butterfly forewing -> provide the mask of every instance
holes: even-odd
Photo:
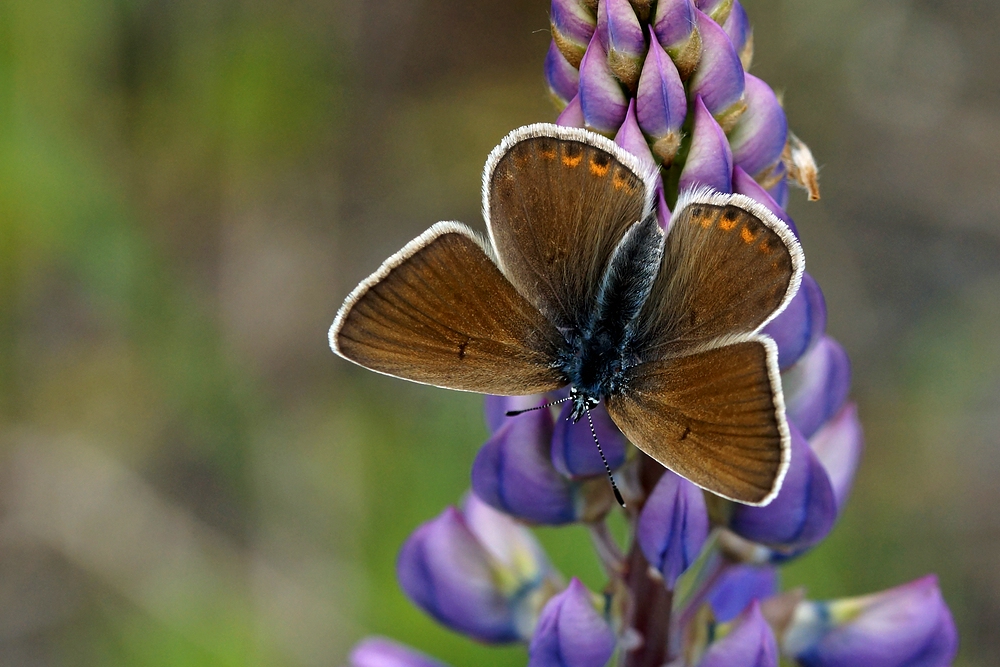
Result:
[[[783,308],[798,289],[803,268],[802,253],[798,242],[786,225],[761,206],[743,196],[701,192],[682,199],[667,236],[663,262],[651,293],[637,323],[636,348],[644,359],[654,359],[724,342],[726,338],[755,332]]]
[[[606,400],[608,412],[627,437],[644,452],[665,466],[700,486],[727,498],[750,504],[766,504],[778,490],[789,460],[789,439],[777,370],[776,349],[771,339],[759,337],[685,356],[644,363],[629,369],[626,390]]]
[[[578,129],[536,124],[514,132],[490,155],[484,176],[484,211],[500,267],[515,287],[560,328],[581,327],[593,311],[602,276],[613,251],[627,229],[652,209],[652,175],[633,157],[602,137]]]
[[[507,281],[471,230],[457,223],[439,223],[387,261],[348,297],[330,331],[331,346],[342,356],[372,370],[410,380],[455,389],[485,393],[515,395],[548,391],[566,383],[551,365],[561,338],[554,326]]]

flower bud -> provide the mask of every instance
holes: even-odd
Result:
[[[633,92],[639,77],[641,65],[646,52],[646,44],[643,30],[629,0],[603,0],[598,7],[597,33],[607,54],[609,67],[615,76]]]
[[[448,667],[442,663],[399,643],[380,637],[370,637],[363,640],[356,645],[349,656],[349,667]]]
[[[639,126],[653,141],[652,150],[667,166],[671,163],[679,147],[681,138],[681,129],[687,113],[687,102],[682,81],[674,63],[658,41],[652,40],[640,75],[636,100],[636,114]]]
[[[817,343],[824,334],[826,323],[826,309],[824,297],[816,281],[807,273],[803,273],[802,280],[799,290],[782,312],[764,327],[763,332],[771,337],[778,345],[779,367],[783,370],[790,368],[810,349]]]
[[[559,50],[568,62],[575,68],[579,68],[583,56],[596,29],[596,16],[583,0],[552,0],[550,15],[550,24],[553,40]]]
[[[723,28],[705,14],[696,10],[696,23],[703,43],[701,59],[689,82],[690,96],[701,96],[706,107],[726,131],[732,128],[737,120],[747,107],[743,99],[745,85],[743,68],[738,55]]]
[[[740,117],[729,134],[729,141],[732,149],[734,162],[749,174],[757,177],[773,167],[781,158],[787,139],[787,121],[784,111],[772,89],[759,78],[745,74],[745,96],[746,110]]]
[[[837,516],[837,503],[831,483],[824,467],[794,424],[789,424],[791,436],[791,461],[779,493],[771,503],[762,507],[734,505],[730,521],[730,528],[739,535],[749,540],[767,545],[781,554],[798,553],[818,542],[829,533]]]
[[[857,413],[857,406],[853,403],[848,403],[810,439],[810,445],[828,473],[837,502],[838,511],[842,511],[851,487],[863,447],[863,433]]]
[[[643,507],[639,517],[636,538],[649,564],[662,573],[667,587],[672,589],[677,579],[697,558],[708,535],[708,516],[703,493],[701,489],[667,469],[663,474]]]
[[[728,622],[744,611],[752,601],[765,599],[777,593],[778,589],[778,577],[776,568],[769,565],[740,564],[728,566],[709,594],[709,600],[714,616],[718,622]]]
[[[844,349],[830,337],[825,336],[794,365],[782,374],[783,393],[788,419],[794,423],[805,437],[810,438],[828,420],[839,411],[847,396],[851,379],[850,361]]]
[[[558,109],[561,110],[577,95],[579,87],[579,71],[568,62],[553,41],[550,45],[544,64],[544,70],[550,93]]]
[[[782,651],[808,667],[845,667],[859,665],[867,667],[947,667],[955,657],[958,641],[956,628],[950,612],[941,595],[936,577],[930,575],[904,585],[872,595],[824,602],[805,601],[799,604],[782,641]]]
[[[551,443],[551,460],[556,469],[562,474],[568,477],[580,477],[604,475],[606,471],[586,418],[575,423],[569,418],[572,408],[570,404],[566,403],[557,418]],[[626,448],[626,439],[611,419],[602,403],[590,412],[594,429],[609,465],[613,471],[618,468],[625,462]]]
[[[659,187],[657,190],[657,215],[659,226],[666,232],[669,228],[671,217],[671,212],[665,198],[665,192],[663,187]]]
[[[556,584],[555,577],[543,553],[527,530],[469,496],[465,513],[453,507],[447,509],[435,519],[421,525],[404,543],[397,561],[397,577],[402,588],[410,599],[444,625],[484,642],[506,642],[527,639],[534,625],[541,597],[549,595]],[[493,536],[489,542],[480,539],[482,535]],[[503,551],[493,549],[498,544],[503,544]],[[485,524],[474,530],[474,522]]]
[[[658,166],[644,135],[638,124],[636,116],[636,100],[631,98],[625,120],[614,138],[616,144],[634,155],[654,169]]]
[[[547,525],[557,525],[571,522],[579,519],[577,489],[553,467],[549,454],[553,435],[553,421],[549,410],[537,410],[509,418],[483,446],[477,455],[472,468],[472,487],[478,497],[495,508],[518,518]]]
[[[708,186],[724,193],[732,193],[732,184],[731,180],[733,171],[732,156],[725,133],[707,109],[702,99],[697,97],[694,106],[694,119],[690,149],[679,178],[679,190],[683,190],[700,186]]]
[[[557,125],[572,127],[584,127],[585,125],[579,94],[568,103],[556,120]]]
[[[690,0],[658,0],[653,20],[653,32],[658,42],[673,59],[682,79],[687,80],[698,65],[702,51],[702,40],[696,25],[694,3]]]
[[[579,98],[584,121],[588,128],[608,136],[614,136],[624,120],[628,106],[628,101],[622,88],[609,66],[607,55],[595,33],[581,63],[580,71]]]
[[[744,70],[748,70],[751,65],[753,56],[753,36],[749,18],[739,0],[734,0],[730,14],[723,24],[723,27],[740,57]]]
[[[595,607],[595,597],[578,579],[573,578],[565,590],[551,598],[543,609],[529,647],[529,658],[528,667],[603,667],[612,656],[615,646],[615,635],[608,623]]]
[[[698,9],[710,17],[714,21],[720,25],[724,24],[727,20],[733,6],[735,0],[696,0],[695,3]]]
[[[758,603],[754,601],[749,608],[733,621],[732,628],[720,639],[712,643],[699,663],[697,667],[778,667],[778,647],[773,633],[763,616]]]

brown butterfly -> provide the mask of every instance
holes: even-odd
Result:
[[[690,481],[723,497],[753,505],[765,505],[776,496],[789,463],[790,443],[774,341],[759,330],[785,308],[799,287],[804,263],[801,246],[785,223],[746,196],[701,190],[681,194],[667,234],[662,233],[654,211],[657,172],[606,138],[584,130],[538,123],[515,130],[488,156],[483,178],[484,215],[489,232],[488,243],[460,222],[439,222],[391,257],[347,297],[330,330],[330,345],[338,355],[377,372],[445,388],[503,395],[537,394],[570,385],[574,420],[602,401],[620,430],[642,451]]]

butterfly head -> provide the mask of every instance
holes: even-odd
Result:
[[[570,418],[574,423],[578,422],[588,411],[593,409],[599,404],[599,398],[580,390],[576,387],[572,387],[570,391],[570,399],[572,403]]]

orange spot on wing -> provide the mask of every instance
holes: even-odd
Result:
[[[610,168],[610,164],[599,164],[595,161],[591,160],[589,165],[590,171],[593,175],[600,177],[606,176]]]
[[[539,151],[540,156],[548,160],[553,160],[556,156],[556,151],[553,149],[543,149]]]
[[[631,184],[628,179],[622,177],[622,175],[616,172],[613,176],[613,186],[616,190],[620,190],[625,189],[630,195],[633,191],[633,188]]]
[[[763,241],[759,246],[759,250],[764,254],[770,254],[773,250],[767,241]]]
[[[736,225],[736,219],[730,219],[723,217],[720,221],[719,225],[722,230],[727,231],[731,231]]]
[[[748,244],[754,240],[755,236],[750,230],[745,227],[743,227],[740,232],[742,240]]]
[[[582,160],[582,155],[578,154],[576,155],[564,155],[562,158],[562,162],[566,167],[574,168],[579,165]]]

